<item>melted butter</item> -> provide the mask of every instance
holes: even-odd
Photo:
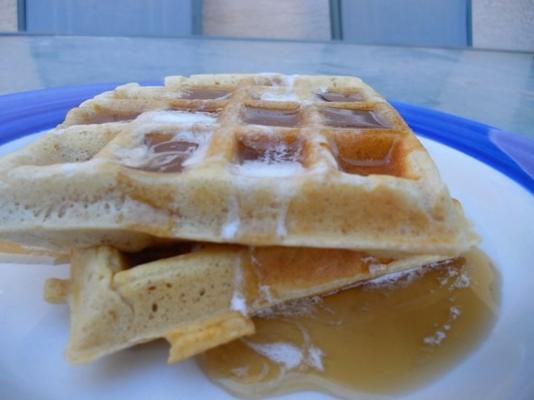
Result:
[[[457,260],[407,275],[394,283],[368,284],[340,292],[307,306],[308,312],[289,313],[282,309],[267,317],[255,318],[256,334],[209,351],[198,357],[199,364],[212,380],[234,395],[247,398],[269,396],[302,390],[322,391],[341,397],[368,396],[400,393],[413,390],[437,378],[456,365],[481,343],[495,321],[499,300],[499,277],[488,258],[477,249]]]

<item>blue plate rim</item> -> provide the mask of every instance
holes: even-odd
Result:
[[[397,101],[390,100],[391,104],[396,108],[416,134],[436,141],[479,160],[502,173],[519,184],[530,192],[534,194],[534,179],[507,154],[494,144],[489,135],[497,134],[514,135],[492,126],[451,114]],[[68,110],[104,91],[112,89],[123,83],[117,82],[47,88],[4,95],[0,96],[0,146],[42,130],[53,128],[63,120]],[[141,85],[161,85],[163,81],[144,81]]]

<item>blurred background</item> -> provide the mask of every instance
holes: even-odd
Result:
[[[274,71],[289,74],[324,74],[360,76],[388,98],[459,115],[534,137],[534,0],[0,0],[0,94],[49,88],[114,82],[159,82],[166,75],[182,74]]]
[[[337,40],[353,43],[368,44],[493,49],[523,51],[534,51],[534,0],[286,0],[282,1],[260,0],[0,0],[0,32],[23,32],[31,34],[168,37],[211,36],[226,37],[322,41]]]

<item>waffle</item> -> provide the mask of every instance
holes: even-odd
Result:
[[[274,306],[298,299],[339,290],[364,280],[442,260],[441,256],[413,256],[400,259],[375,258],[359,251],[273,247],[252,248],[224,245],[181,245],[124,255],[112,248],[106,246],[74,251],[71,261],[71,280],[50,279],[45,286],[45,298],[52,303],[69,302],[71,314],[71,333],[66,355],[71,362],[78,363],[91,361],[110,353],[141,343],[165,337],[171,344],[169,362],[175,362],[255,331],[250,317],[262,313]]]
[[[458,255],[474,245],[477,240],[464,216],[459,203],[451,198],[427,152],[395,110],[371,88],[355,77],[258,75],[202,75],[167,78],[164,86],[144,87],[131,83],[97,96],[69,112],[63,124],[33,144],[0,160],[0,239],[54,250],[102,245],[110,245],[124,251],[135,251],[171,238],[259,246],[297,246],[362,250],[391,255],[426,254]]]

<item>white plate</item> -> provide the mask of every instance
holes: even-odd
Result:
[[[483,239],[481,247],[492,258],[502,275],[502,304],[496,325],[484,343],[451,371],[431,384],[400,398],[419,399],[499,399],[528,400],[534,397],[534,197],[513,181],[490,167],[460,152],[428,139],[421,139],[438,166],[454,197],[460,199],[468,216]],[[231,397],[207,379],[192,360],[173,365],[166,365],[168,347],[162,343],[142,346],[121,352],[89,365],[71,367],[62,357],[68,334],[68,307],[45,304],[42,298],[42,287],[47,277],[63,277],[68,274],[65,266],[22,265],[0,264],[0,399],[54,399],[144,400],[151,399],[223,399]],[[0,155],[13,150],[33,139],[27,137],[0,147]],[[300,393],[280,398],[303,399],[329,398],[319,393]]]

